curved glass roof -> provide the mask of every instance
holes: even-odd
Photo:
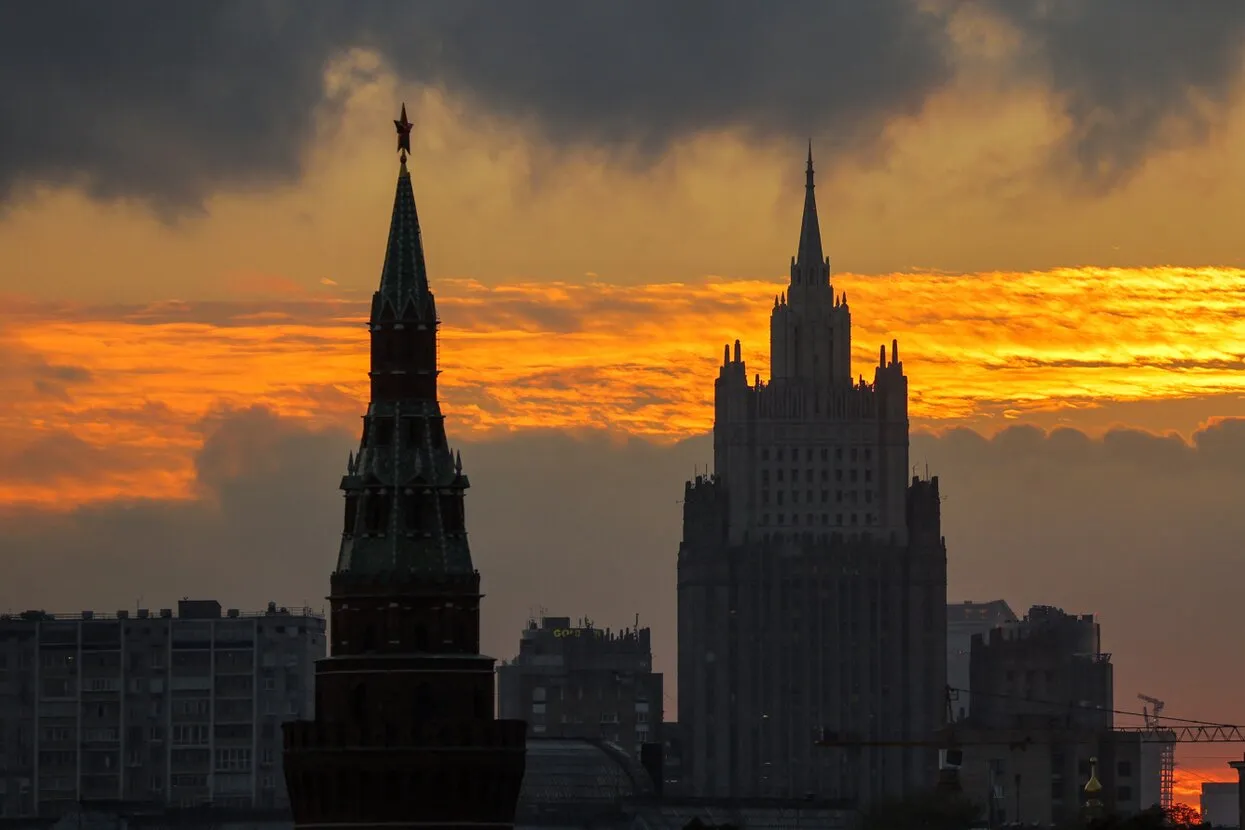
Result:
[[[617,745],[611,743],[584,739],[545,739],[528,737],[527,742],[526,770],[521,788],[519,801],[521,805],[549,805],[559,803],[617,803],[620,799],[654,794],[653,784],[642,766]]]

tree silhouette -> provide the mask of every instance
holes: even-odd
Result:
[[[1166,810],[1166,815],[1168,826],[1176,828],[1198,828],[1206,824],[1200,811],[1188,805],[1182,804],[1177,804]]]

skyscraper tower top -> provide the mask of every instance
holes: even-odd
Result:
[[[829,259],[824,254],[815,191],[815,175],[811,141],[806,161],[805,182],[805,195],[802,212],[797,252],[791,259],[789,287],[776,306],[791,306],[814,315],[828,314],[835,304],[835,299],[830,287],[830,270]]]
[[[805,196],[799,242],[797,250],[796,264],[805,268],[821,264],[823,260],[823,252],[815,194],[814,169],[812,153],[812,145],[810,140],[807,158]]]

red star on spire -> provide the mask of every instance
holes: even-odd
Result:
[[[394,124],[398,134],[398,151],[404,154],[402,160],[405,161],[405,154],[411,153],[410,142],[410,134],[413,126],[408,120],[404,102],[403,103],[399,120],[395,120]]]

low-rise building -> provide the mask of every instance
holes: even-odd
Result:
[[[1099,797],[1108,812],[1128,815],[1160,804],[1161,788],[1156,733],[1140,731],[1068,729],[1036,725],[1006,729],[957,729],[954,735],[963,753],[959,776],[965,795],[986,808],[990,826],[1012,823],[1049,825],[1076,820],[1084,806],[1084,788],[1091,775],[1093,760],[1097,762],[1096,775],[1103,788]]]
[[[1206,782],[1201,784],[1200,799],[1200,808],[1203,821],[1213,827],[1235,828],[1241,826],[1240,795],[1240,785],[1235,782]]]

